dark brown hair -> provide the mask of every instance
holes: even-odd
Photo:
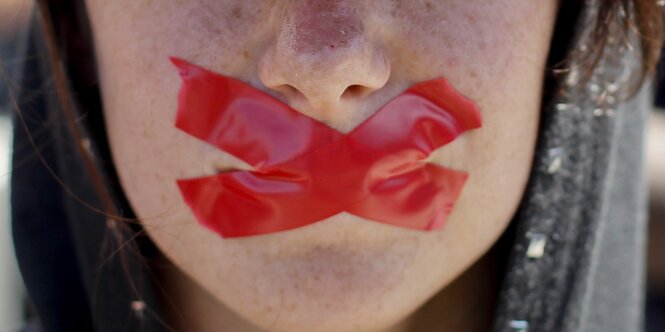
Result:
[[[634,90],[639,89],[649,75],[653,73],[660,56],[664,36],[663,15],[663,8],[660,0],[600,0],[599,5],[599,14],[593,34],[596,44],[592,46],[590,51],[598,60],[608,40],[610,22],[617,19],[622,21],[623,31],[624,36],[617,37],[629,40],[626,36],[635,32],[639,37],[641,57],[641,70],[637,75],[636,85],[629,88]],[[594,61],[587,71],[593,71],[598,61]],[[634,15],[627,14],[632,12]]]
[[[643,59],[642,63],[643,75],[652,72],[659,58],[663,40],[663,14],[661,1],[651,0],[637,0],[635,3],[635,17],[633,21],[636,22],[636,31],[640,34],[641,38]],[[631,1],[627,0],[623,0],[623,7],[628,6]],[[629,20],[625,24],[630,25]],[[603,15],[609,15],[604,12]]]

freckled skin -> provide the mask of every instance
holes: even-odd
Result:
[[[522,196],[531,166],[539,117],[542,79],[557,5],[556,0],[457,0],[435,1],[345,0],[325,1],[207,0],[115,1],[87,0],[95,41],[107,128],[115,165],[127,197],[154,242],[185,276],[168,279],[166,283],[187,320],[187,330],[284,331],[381,331],[404,321],[427,300],[436,296],[486,252],[508,225]],[[175,179],[211,175],[218,169],[251,169],[241,161],[174,128],[174,123],[180,79],[167,57],[176,56],[250,84],[341,131],[348,132],[397,95],[415,83],[442,76],[466,96],[476,101],[483,115],[483,127],[436,151],[428,161],[469,172],[470,177],[444,229],[433,232],[414,231],[362,220],[344,213],[310,226],[286,232],[239,239],[223,239],[199,225],[180,197]]]
[[[323,51],[330,47],[331,49],[348,47],[353,39],[358,38],[362,38],[363,27],[363,23],[348,2],[339,0],[331,1],[307,0],[298,3],[294,8],[293,21],[294,37],[292,48],[299,53],[315,53]]]

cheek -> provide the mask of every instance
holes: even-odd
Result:
[[[257,52],[253,45],[259,45],[263,32],[256,28],[268,16],[269,10],[263,1],[253,0],[222,6],[203,0],[188,1],[166,0],[157,4],[151,1],[118,0],[111,4],[96,0],[87,1],[95,34],[97,57],[100,73],[107,126],[115,163],[127,195],[147,224],[155,220],[154,216],[176,213],[177,218],[162,219],[178,224],[185,215],[174,179],[212,174],[218,166],[245,169],[245,164],[223,152],[216,151],[174,128],[174,124],[180,79],[167,57],[172,54],[203,63],[213,63],[228,75],[241,77]]]
[[[159,85],[159,79],[171,78],[172,69],[167,56],[175,55],[201,65],[212,67],[230,76],[242,77],[252,70],[258,56],[271,32],[267,23],[271,15],[273,6],[264,0],[230,1],[223,5],[216,1],[204,0],[181,1],[177,0],[145,1],[117,0],[110,5],[100,0],[88,0],[87,4],[95,30],[103,30],[105,42],[96,44],[100,65],[116,68],[123,68],[122,73],[126,80],[133,83],[131,87],[141,87],[135,82],[148,80]],[[122,54],[114,54],[118,49],[122,49]]]
[[[394,59],[404,71],[396,74],[417,81],[440,75],[447,77],[466,96],[476,101],[483,115],[483,127],[467,134],[432,155],[429,160],[452,168],[467,171],[470,177],[450,219],[450,227],[457,223],[465,224],[458,232],[476,238],[476,243],[491,244],[511,219],[520,200],[530,172],[537,135],[544,70],[556,8],[556,1],[511,0],[507,1],[450,1],[438,6],[427,6],[426,1],[397,2],[395,10],[401,14],[394,19],[400,22],[416,22],[416,24],[394,24],[401,29],[389,37],[398,46]]]

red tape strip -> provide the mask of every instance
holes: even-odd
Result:
[[[172,62],[179,68],[183,84],[180,91],[176,127],[235,156],[254,167],[256,171],[231,171],[212,176],[177,180],[182,196],[201,224],[227,238],[278,232],[308,225],[344,211],[370,220],[413,229],[432,230],[442,227],[461,191],[467,177],[466,173],[445,168],[424,161],[434,150],[451,142],[464,132],[481,126],[481,115],[473,102],[461,96],[443,79],[432,80],[415,85],[391,101],[348,134],[344,134],[293,109],[263,92],[237,80],[214,73],[180,59],[172,58]]]

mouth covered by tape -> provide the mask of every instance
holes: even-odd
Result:
[[[293,109],[269,95],[240,81],[207,70],[177,58],[171,58],[172,63],[178,68],[182,79],[176,122],[177,128],[246,162],[253,167],[252,171],[235,170],[204,177],[176,180],[183,198],[201,224],[226,238],[273,233],[305,226],[344,212],[374,221],[416,230],[434,230],[443,226],[467,179],[467,173],[432,164],[424,161],[434,150],[449,143],[466,131],[481,127],[480,112],[472,101],[460,95],[442,78],[416,84],[393,99],[349,133],[344,134]]]

